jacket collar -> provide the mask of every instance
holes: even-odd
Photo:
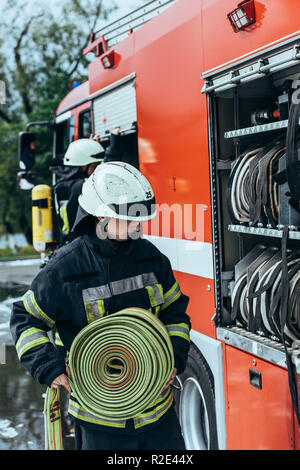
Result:
[[[110,257],[115,256],[119,254],[129,255],[132,251],[136,243],[136,240],[129,240],[122,242],[112,241],[112,244],[108,239],[104,240],[97,237],[95,230],[94,233],[88,234],[86,236],[95,249],[100,252],[103,257]]]

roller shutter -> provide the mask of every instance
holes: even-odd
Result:
[[[103,138],[109,134],[115,127],[120,127],[122,131],[130,130],[133,121],[137,121],[135,79],[132,79],[124,83],[111,87],[105,92],[93,100],[94,124],[94,129],[96,134]]]

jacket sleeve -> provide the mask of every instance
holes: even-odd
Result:
[[[163,302],[158,316],[168,331],[173,346],[175,365],[179,375],[183,372],[186,366],[189,348],[190,346],[190,334],[191,324],[190,319],[186,312],[187,306],[190,298],[182,293],[179,285],[174,276],[170,262],[166,256],[162,255],[161,279],[160,280],[163,291]]]
[[[122,161],[121,144],[121,135],[111,134],[110,137],[110,145],[105,149],[104,163],[115,161]]]
[[[78,208],[79,204],[78,199],[81,194],[84,181],[83,179],[80,179],[76,180],[72,188],[67,206],[67,213],[69,232],[71,231],[75,222]]]
[[[37,381],[51,386],[52,381],[60,374],[66,373],[64,360],[56,351],[54,346],[50,341],[47,332],[53,328],[60,313],[60,305],[63,305],[59,276],[56,269],[48,265],[46,265],[35,278],[30,288],[24,295],[21,301],[15,302],[13,305],[10,322],[10,327],[13,340],[15,344],[19,360],[26,369],[33,377]]]

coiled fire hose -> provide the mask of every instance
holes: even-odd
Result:
[[[157,398],[166,382],[170,379],[174,366],[174,359],[172,346],[169,335],[161,321],[148,311],[140,308],[128,308],[95,321],[80,331],[73,342],[69,353],[69,366],[72,378],[69,382],[73,393],[81,406],[91,413],[102,418],[117,419],[129,419],[144,411]]]
[[[69,381],[73,394],[81,406],[96,416],[113,420],[126,419],[132,418],[145,410],[155,401],[170,378],[174,369],[174,357],[172,345],[168,332],[160,320],[148,311],[140,308],[128,308],[94,321],[81,330],[74,340],[71,346],[68,363],[71,375]],[[62,449],[62,441],[60,424],[59,401],[57,390],[48,388],[45,403],[45,413],[48,409],[47,441],[46,448],[51,449]]]

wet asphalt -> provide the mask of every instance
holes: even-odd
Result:
[[[43,398],[45,393],[46,387],[37,383],[29,374],[19,362],[9,329],[9,322],[11,310],[13,302],[19,300],[28,288],[26,285],[9,285],[0,284],[0,340],[4,346],[5,357],[0,362],[5,362],[0,364],[0,450],[44,450],[44,444]]]

